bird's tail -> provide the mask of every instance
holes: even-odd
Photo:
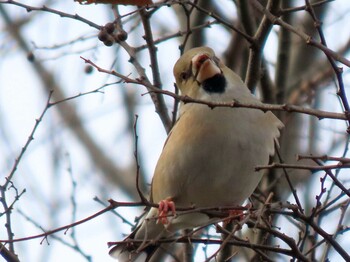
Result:
[[[124,242],[119,244],[115,246],[109,251],[109,255],[114,258],[118,260],[120,262],[134,262],[149,261],[152,256],[156,250],[158,248],[154,245],[149,245],[143,248],[137,244],[132,243],[132,239],[126,239]]]

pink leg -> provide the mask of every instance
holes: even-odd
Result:
[[[223,221],[225,225],[229,223],[233,220],[243,221],[244,215],[243,210],[230,210],[229,213],[229,217]],[[247,208],[248,210],[253,206],[251,205],[253,204],[249,203],[243,207]]]
[[[159,203],[158,211],[159,210],[157,223],[160,223],[164,225],[168,224],[169,222],[167,218],[169,212],[171,211],[171,214],[174,215],[176,214],[175,205],[175,203],[170,199],[172,198],[168,198],[164,200],[161,200]]]

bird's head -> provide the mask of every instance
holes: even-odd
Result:
[[[221,61],[216,57],[214,51],[208,47],[200,47],[198,48],[194,48],[184,53],[176,63],[174,67],[174,74],[177,85],[183,95],[187,95],[194,98],[201,98],[200,93],[204,92],[208,94],[217,94],[224,93],[227,83],[223,71],[225,67]]]

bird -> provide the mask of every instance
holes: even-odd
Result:
[[[203,103],[187,103],[181,102],[177,121],[169,133],[156,166],[151,185],[150,202],[159,204],[158,208],[152,206],[141,223],[122,243],[112,247],[109,254],[120,261],[147,261],[156,248],[155,241],[169,236],[182,229],[191,229],[208,224],[215,220],[207,214],[200,212],[187,212],[181,215],[176,211],[176,207],[193,207],[197,208],[235,206],[241,205],[248,199],[255,189],[263,176],[263,171],[256,171],[255,167],[259,165],[268,165],[270,157],[274,155],[280,132],[284,125],[272,112],[249,108],[211,107]],[[234,101],[261,106],[261,101],[253,95],[238,75],[226,66],[215,54],[214,50],[209,47],[203,46],[188,50],[177,60],[173,71],[176,83],[183,97],[188,97],[198,100],[213,103],[228,103]]]

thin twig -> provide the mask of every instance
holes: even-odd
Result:
[[[304,11],[306,9],[306,5],[302,5],[302,6],[293,7],[289,8],[285,8],[281,10],[280,11],[281,15],[283,15],[287,13],[297,12],[300,11]],[[313,7],[317,7],[322,5],[325,4],[335,1],[336,0],[322,0],[324,1],[314,2],[311,4]]]
[[[350,108],[346,93],[345,91],[344,84],[342,76],[343,70],[342,68],[337,66],[335,62],[335,58],[328,53],[329,52],[324,52],[328,59],[332,67],[337,78],[338,84],[338,89],[337,94],[340,98],[341,101],[344,108],[344,110],[348,117],[348,125],[349,125],[348,129],[348,133],[350,133]],[[327,47],[327,43],[322,29],[321,27],[322,23],[317,17],[312,5],[311,4],[309,0],[305,0],[306,4],[306,9],[312,18],[314,22],[314,26],[315,26],[321,40],[321,44],[325,47]]]
[[[8,262],[20,262],[20,261],[17,256],[18,255],[16,255],[5,247],[1,242],[0,244],[0,255]]]
[[[258,171],[265,169],[279,168],[298,169],[306,169],[312,171],[324,171],[334,169],[346,169],[350,168],[350,164],[345,164],[325,165],[321,166],[311,165],[288,164],[278,163],[272,163],[272,164],[261,166],[256,166],[255,170]]]
[[[73,227],[87,222],[111,210],[115,208],[114,204],[110,204],[109,206],[99,211],[94,214],[83,219],[67,225],[51,230],[49,230],[45,232],[44,233],[26,237],[13,239],[11,240],[7,239],[0,240],[0,242],[5,243],[9,243],[26,241],[41,238],[45,239],[50,235],[54,234],[61,231],[66,231]]]
[[[350,256],[338,242],[334,239],[333,235],[329,234],[325,231],[319,226],[311,219],[305,215],[301,213],[296,209],[294,209],[295,215],[305,223],[309,225],[332,246],[345,261],[350,261]]]
[[[279,25],[289,30],[297,35],[302,39],[304,40],[307,45],[315,46],[317,48],[324,52],[325,54],[330,56],[337,61],[349,67],[350,67],[350,61],[343,56],[340,55],[336,52],[332,50],[320,43],[314,40],[311,36],[299,29],[285,22],[280,18],[274,15],[265,8],[256,0],[249,0],[259,11],[265,14],[271,20],[273,24]]]
[[[136,188],[140,198],[142,202],[147,203],[148,203],[148,201],[147,199],[140,188],[140,168],[138,154],[138,142],[137,127],[138,115],[135,115],[135,119],[133,128],[134,134],[134,141],[135,139],[134,145],[135,149],[134,150],[134,155],[136,163]]]
[[[90,26],[99,30],[101,29],[101,26],[100,26],[81,16],[77,14],[70,14],[45,6],[45,5],[41,7],[36,7],[28,5],[16,1],[10,0],[6,0],[8,1],[0,1],[0,4],[10,4],[18,6],[23,8],[27,10],[27,12],[38,11],[47,12],[58,15],[58,16],[72,19],[80,21]]]
[[[260,80],[261,74],[261,65],[263,54],[263,50],[268,36],[272,28],[273,24],[267,17],[265,14],[257,30],[254,35],[253,39],[253,43],[251,45],[249,55],[247,70],[245,81],[248,88],[253,91],[256,87],[257,82]],[[268,12],[275,13],[279,8],[280,0],[269,0],[266,5],[266,9],[270,11]]]
[[[92,260],[92,257],[84,252],[76,243],[72,244],[64,238],[60,237],[56,235],[53,234],[49,236],[51,237],[51,238],[68,247],[75,251],[81,255],[89,262],[93,261]],[[44,232],[46,232],[46,230],[38,223],[28,216],[23,212],[20,210],[18,210],[18,213],[21,215],[32,224],[39,229]],[[47,238],[43,238],[41,244],[44,240],[47,241],[48,245],[51,244],[48,242],[48,238],[46,237]]]
[[[285,168],[282,168],[284,175],[287,181],[288,185],[292,192],[293,196],[300,211],[300,212],[304,213],[304,209],[303,209],[300,201],[295,188],[293,185],[289,175],[287,172]],[[276,147],[276,153],[280,162],[281,163],[283,164],[284,162],[277,146]]]
[[[207,101],[196,99],[186,96],[178,95],[172,92],[165,90],[160,90],[156,88],[151,84],[147,81],[142,78],[133,79],[117,72],[113,70],[107,70],[102,68],[98,66],[90,60],[85,58],[81,57],[85,62],[93,66],[100,72],[108,74],[113,75],[123,80],[127,83],[130,83],[143,86],[147,88],[150,92],[161,93],[172,97],[176,99],[185,103],[196,103],[206,105],[213,109],[217,107],[234,107],[249,108],[256,109],[264,111],[281,111],[301,113],[314,116],[320,119],[330,119],[347,120],[347,116],[343,113],[339,113],[331,112],[309,108],[302,107],[294,105],[286,104],[277,105],[273,104],[266,104],[260,103],[252,104],[244,103],[237,101],[217,103],[215,102]]]
[[[54,90],[50,90],[46,103],[46,105],[44,109],[39,117],[36,121],[34,126],[25,144],[22,148],[20,153],[17,158],[16,158],[13,166],[9,174],[6,178],[6,182],[5,183],[2,187],[6,189],[7,189],[8,186],[13,177],[24,154],[27,150],[30,144],[34,139],[34,135],[38,127],[47,111],[52,105],[50,101]]]
[[[151,63],[151,67],[153,80],[153,85],[155,88],[162,89],[162,86],[158,61],[157,56],[157,48],[154,42],[150,19],[151,15],[145,9],[141,9],[140,14],[143,26],[145,33],[144,38],[147,44],[150,59]],[[158,108],[162,113],[163,119],[162,117],[163,124],[168,134],[170,132],[172,125],[170,117],[168,115],[168,111],[165,103],[164,98],[161,94],[156,94],[156,101],[154,101]]]
[[[315,160],[320,160],[324,162],[329,161],[335,161],[343,163],[350,163],[350,158],[342,157],[337,157],[325,155],[298,155],[296,156],[297,160],[308,159]]]
[[[209,10],[207,10],[194,3],[190,1],[173,1],[180,4],[185,3],[194,7],[199,11],[202,12],[206,13],[209,16],[213,18],[219,22],[221,24],[234,31],[242,36],[251,44],[255,43],[254,42],[253,38],[236,27],[230,23],[226,21],[225,21],[219,16]]]

